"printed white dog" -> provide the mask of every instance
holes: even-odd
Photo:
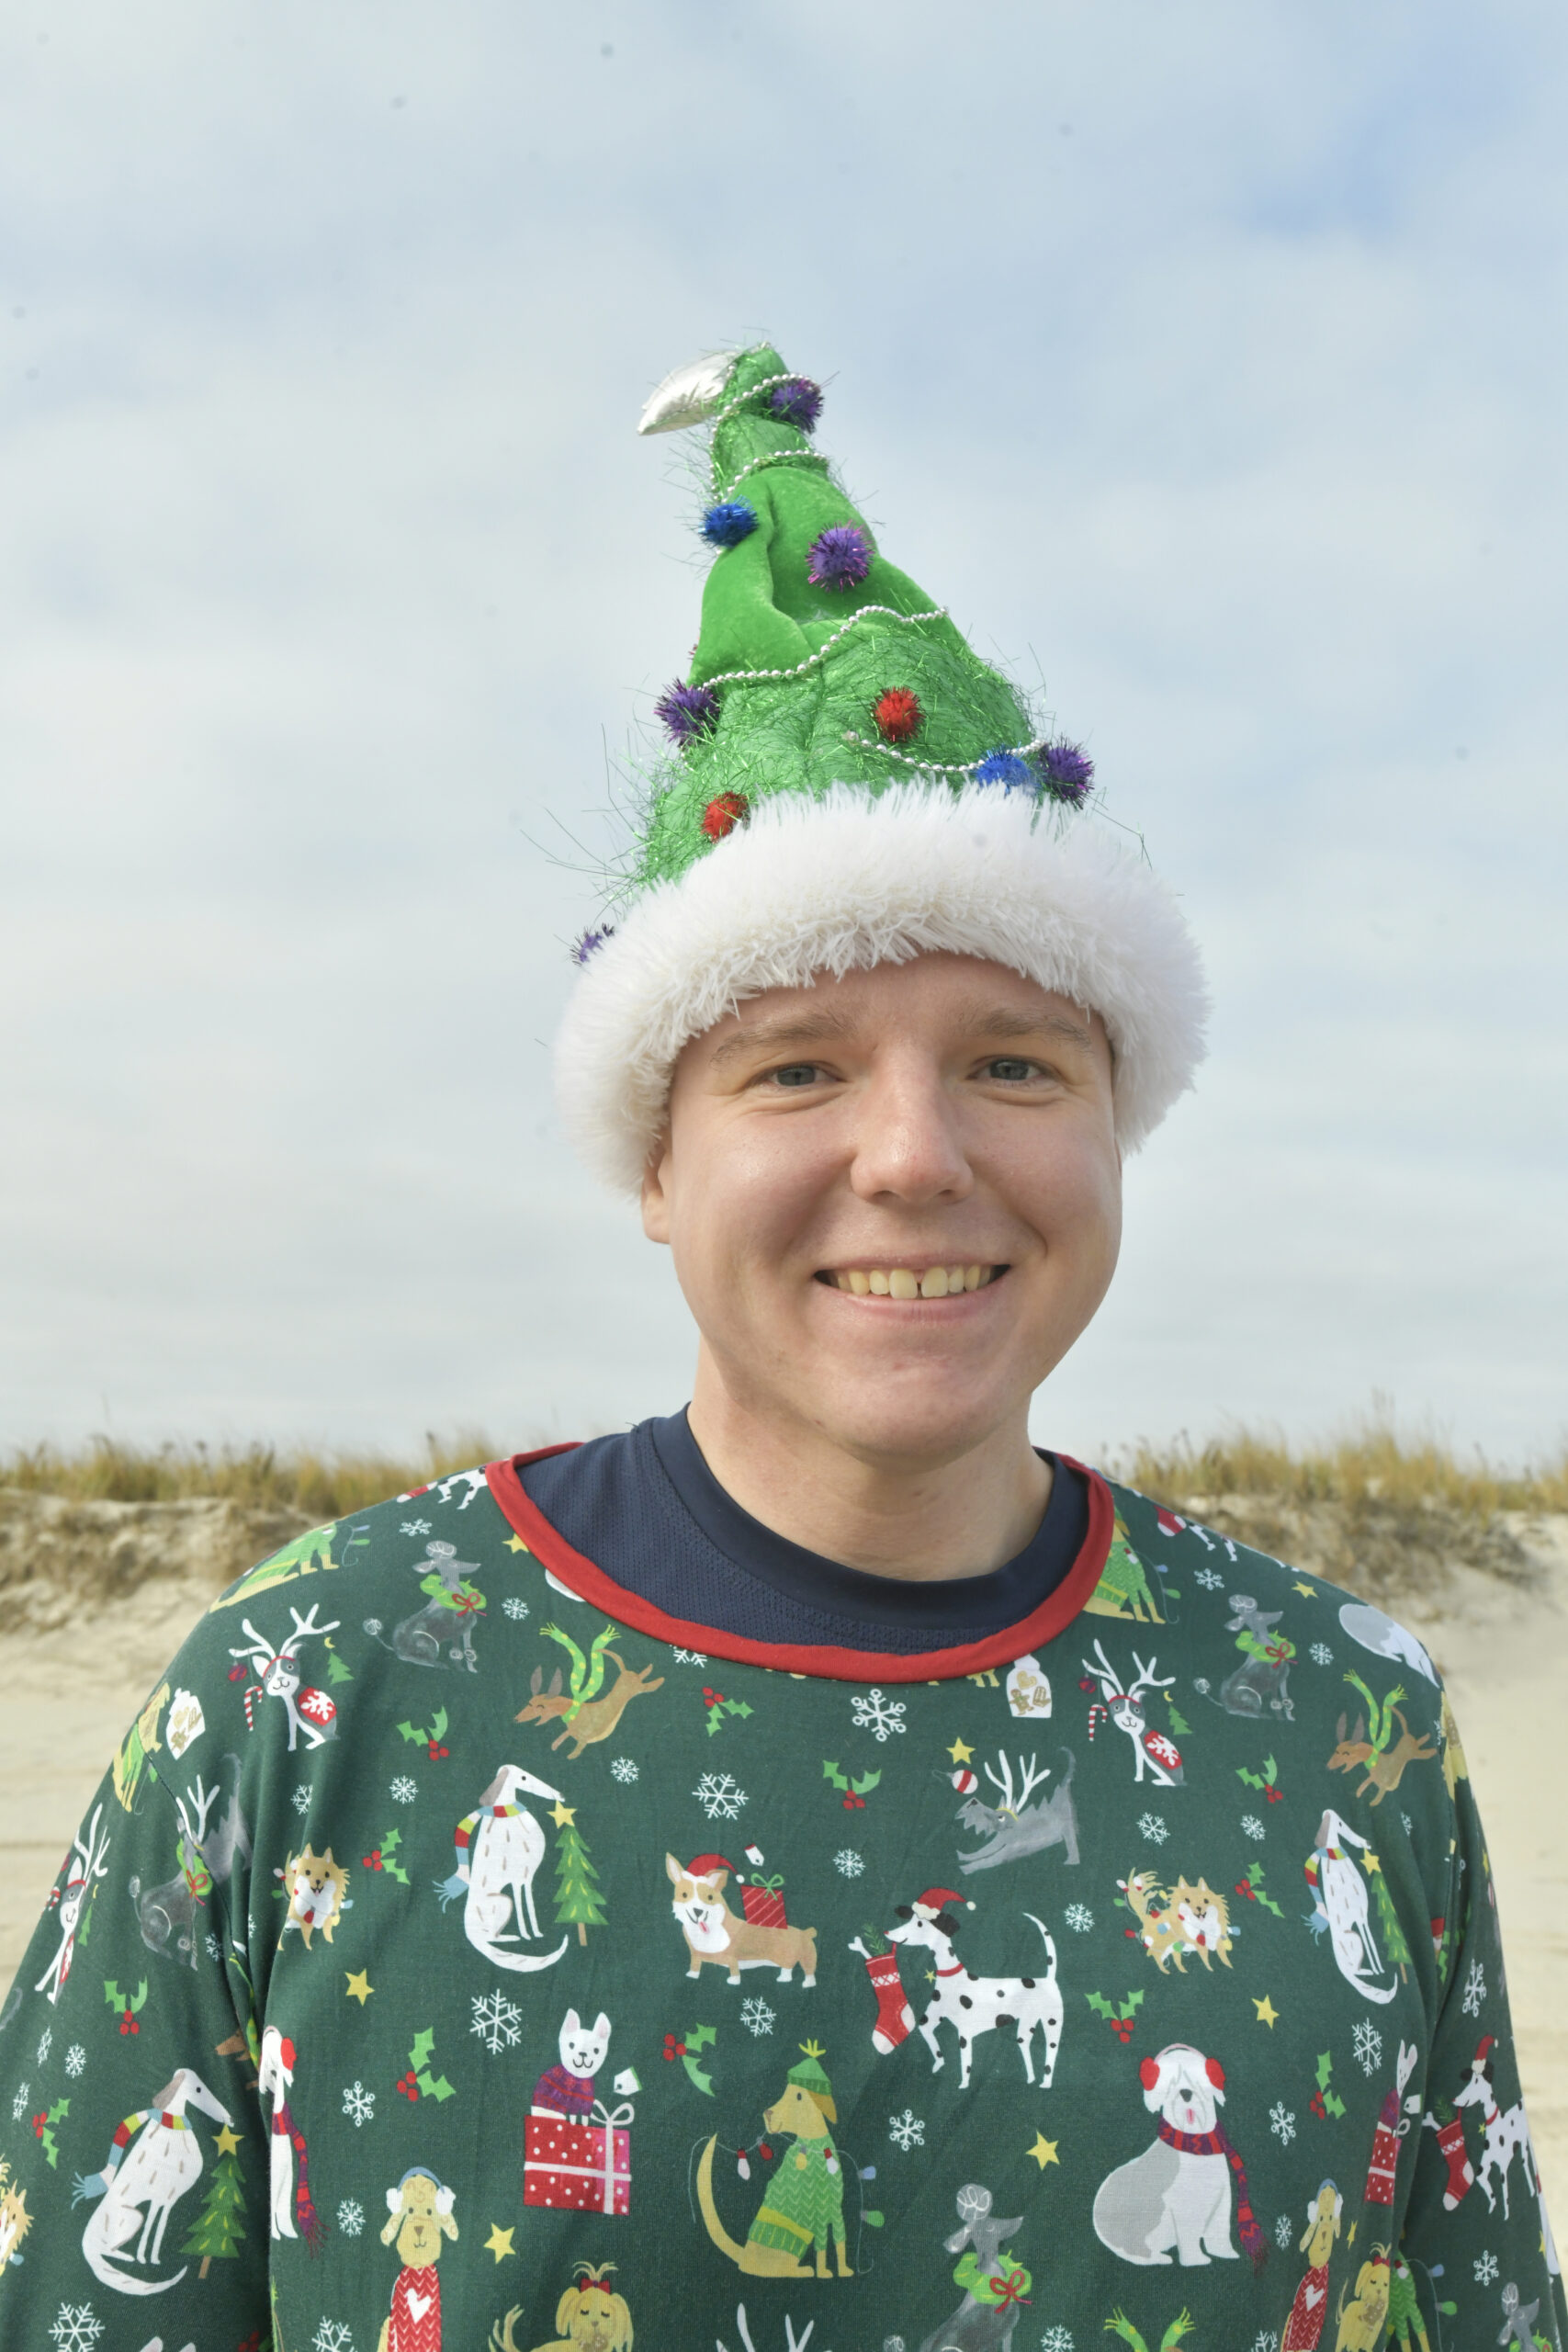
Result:
[[[1144,2153],[1108,2175],[1096,2196],[1092,2219],[1098,2237],[1120,2257],[1138,2265],[1169,2265],[1173,2246],[1182,2266],[1205,2265],[1213,2258],[1238,2258],[1231,2240],[1232,2179],[1228,2141],[1218,2124],[1217,2109],[1224,2100],[1223,2067],[1189,2044],[1172,2044],[1141,2064],[1145,2107],[1160,2117],[1159,2135]]]

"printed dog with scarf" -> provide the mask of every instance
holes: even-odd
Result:
[[[1100,2185],[1093,2208],[1093,2224],[1100,2241],[1124,2260],[1140,2265],[1169,2265],[1172,2247],[1181,2266],[1205,2265],[1213,2258],[1237,2258],[1231,2236],[1233,2178],[1237,2223],[1243,2245],[1259,2268],[1268,2250],[1249,2199],[1245,2166],[1218,2121],[1217,2109],[1224,2103],[1224,2074],[1219,2063],[1190,2045],[1174,2043],[1140,2064],[1145,2107],[1159,2117],[1156,2140],[1142,2154],[1111,2172]]]

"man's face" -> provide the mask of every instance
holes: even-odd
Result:
[[[715,1371],[735,1404],[766,1419],[799,1422],[859,1456],[956,1457],[1026,1410],[1028,1398],[1091,1319],[1113,1272],[1120,1238],[1120,1161],[1113,1133],[1111,1055],[1100,1019],[991,962],[943,955],[761,995],[684,1048],[673,1076],[668,1128],[650,1159],[642,1191],[645,1231],[673,1249],[676,1272]]]

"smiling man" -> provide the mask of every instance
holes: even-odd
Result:
[[[588,935],[557,1059],[561,1112],[579,1149],[670,1250],[700,1339],[689,1408],[622,1434],[500,1461],[300,1539],[218,1600],[126,1736],[0,2021],[12,2122],[0,2206],[0,2346],[548,2350],[837,2346],[840,2352],[1081,2352],[1109,2333],[1146,2352],[1376,2352],[1385,2340],[1562,2346],[1562,2290],[1513,2057],[1491,1875],[1453,1716],[1426,1650],[1377,1610],[1171,1514],[1028,1437],[1030,1403],[1099,1308],[1119,1252],[1122,1165],[1191,1080],[1204,1012],[1198,956],[1169,893],[1089,809],[1089,763],[1043,730],[912,581],[888,564],[814,447],[819,393],[764,348],[682,369],[653,396],[644,429],[712,424],[711,569],[694,670],[659,706],[671,735],[615,922]]]

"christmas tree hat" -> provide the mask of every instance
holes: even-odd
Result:
[[[976,655],[943,609],[886,557],[813,443],[822,393],[767,346],[698,362],[665,379],[644,409],[641,432],[711,427],[711,493],[699,529],[715,551],[692,668],[655,705],[670,740],[613,921],[586,934],[576,954],[582,969],[557,1047],[558,1092],[567,1129],[588,1162],[617,1187],[634,1191],[661,1126],[671,1072],[682,1047],[749,995],[933,951],[998,961],[1102,1016],[1113,1049],[1118,1138],[1134,1149],[1189,1083],[1201,1053],[1205,999],[1198,952],[1168,889],[1089,814],[1093,765],[1077,745],[1036,726],[1018,690]]]

